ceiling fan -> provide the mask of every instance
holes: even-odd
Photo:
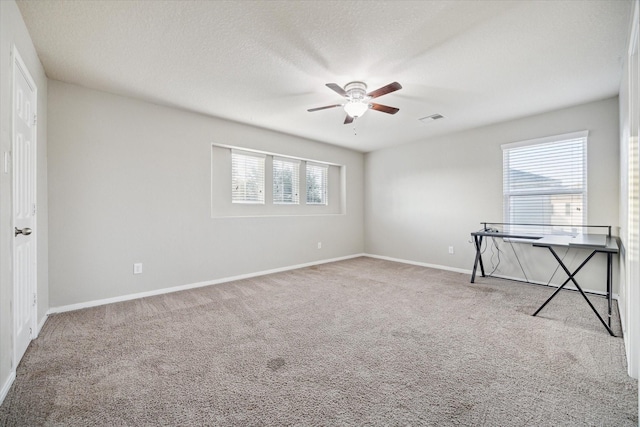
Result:
[[[335,83],[328,83],[325,85],[348,100],[344,103],[309,109],[307,110],[311,112],[338,107],[343,107],[347,115],[343,124],[348,124],[353,122],[355,118],[361,117],[368,109],[372,109],[390,114],[394,114],[398,112],[398,108],[391,107],[380,104],[369,102],[370,100],[403,88],[398,82],[394,82],[371,92],[367,93],[367,85],[359,81],[354,81],[345,85],[344,89]]]

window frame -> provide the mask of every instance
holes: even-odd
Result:
[[[272,203],[275,205],[300,205],[300,167],[301,161],[297,159],[277,156],[272,156],[272,187],[273,191],[272,196]],[[291,181],[291,192],[290,196],[291,200],[285,200],[286,196],[285,191],[281,192],[276,189],[277,185],[286,185],[282,182],[276,182],[276,164],[278,163],[293,165]]]
[[[333,162],[322,159],[307,158],[288,152],[267,151],[263,148],[257,148],[212,142],[210,159],[211,163],[210,195],[211,218],[239,218],[321,216],[345,215],[347,211],[347,196],[348,164]],[[231,154],[233,150],[260,154],[265,156],[265,204],[247,203],[232,203],[231,165],[232,161]],[[280,157],[300,161],[300,204],[273,204],[272,161],[274,157]],[[306,205],[306,186],[303,181],[306,177],[305,167],[307,162],[326,166],[328,170],[327,205]],[[295,154],[303,148],[295,147]]]
[[[264,205],[266,199],[265,195],[266,169],[266,155],[260,153],[231,149],[231,202],[235,204],[245,204]],[[237,193],[235,189],[236,185],[236,176],[235,172],[236,160],[236,156],[241,156],[246,159],[250,158],[259,160],[257,165],[261,168],[261,177],[258,178],[258,193],[259,197],[255,200],[247,198],[246,184],[245,183],[244,198],[236,198]],[[246,179],[246,173],[242,178]],[[245,159],[245,168],[247,162]]]
[[[311,162],[306,162],[305,169],[305,183],[306,193],[305,200],[307,205],[324,206],[328,205],[328,178],[329,170],[328,166],[329,165]],[[320,178],[321,184],[320,201],[309,201],[310,193],[310,186],[309,171],[311,170],[318,170],[323,172]],[[318,182],[314,176],[313,183],[317,184]]]
[[[588,190],[588,131],[581,131],[511,143],[502,145],[503,157],[503,219],[506,224],[505,229],[511,232],[535,234],[580,234],[584,232],[583,226],[587,224]],[[509,166],[511,165],[511,156],[516,150],[528,147],[547,145],[551,148],[555,144],[567,143],[571,141],[576,141],[582,145],[581,171],[570,176],[580,180],[572,181],[574,185],[579,182],[581,186],[572,188],[564,184],[556,187],[549,185],[543,185],[536,189],[514,189]],[[525,196],[560,196],[581,198],[579,207],[580,213],[578,224],[571,220],[577,216],[569,211],[565,217],[568,223],[556,224],[538,224],[534,227],[513,226],[509,224],[524,224],[513,218],[513,199]],[[553,169],[553,160],[549,155],[549,158],[544,158],[544,162],[534,159],[527,166],[536,165]],[[544,213],[539,217],[547,217],[548,213]],[[552,225],[552,227],[541,227],[541,225]],[[556,209],[552,210],[551,214],[557,213]],[[568,203],[574,203],[573,199]]]

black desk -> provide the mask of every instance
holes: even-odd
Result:
[[[611,329],[612,303],[612,270],[613,254],[620,252],[616,238],[609,235],[580,235],[585,237],[560,236],[522,235],[489,231],[478,231],[472,233],[476,250],[476,255],[470,283],[474,283],[478,265],[480,266],[481,274],[485,278],[485,272],[482,257],[482,242],[484,237],[494,237],[518,239],[525,239],[531,242],[532,246],[547,248],[551,253],[568,277],[564,282],[536,311],[532,316],[535,316],[571,281],[587,302],[600,321],[607,330],[611,336],[616,336]],[[607,257],[607,276],[606,297],[608,301],[608,322],[604,321],[574,277],[597,253],[604,253]],[[570,247],[590,250],[591,252],[583,262],[572,272],[566,266],[553,247]],[[591,243],[589,237],[595,237],[601,240],[602,244]]]

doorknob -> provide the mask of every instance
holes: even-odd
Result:
[[[17,229],[19,228],[15,227],[15,236],[22,234],[26,236],[26,235],[30,235],[32,233],[32,229],[26,227],[22,229]]]

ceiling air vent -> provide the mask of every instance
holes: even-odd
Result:
[[[426,123],[438,120],[444,118],[444,116],[440,114],[432,114],[434,115],[427,116],[419,119],[420,122]]]

